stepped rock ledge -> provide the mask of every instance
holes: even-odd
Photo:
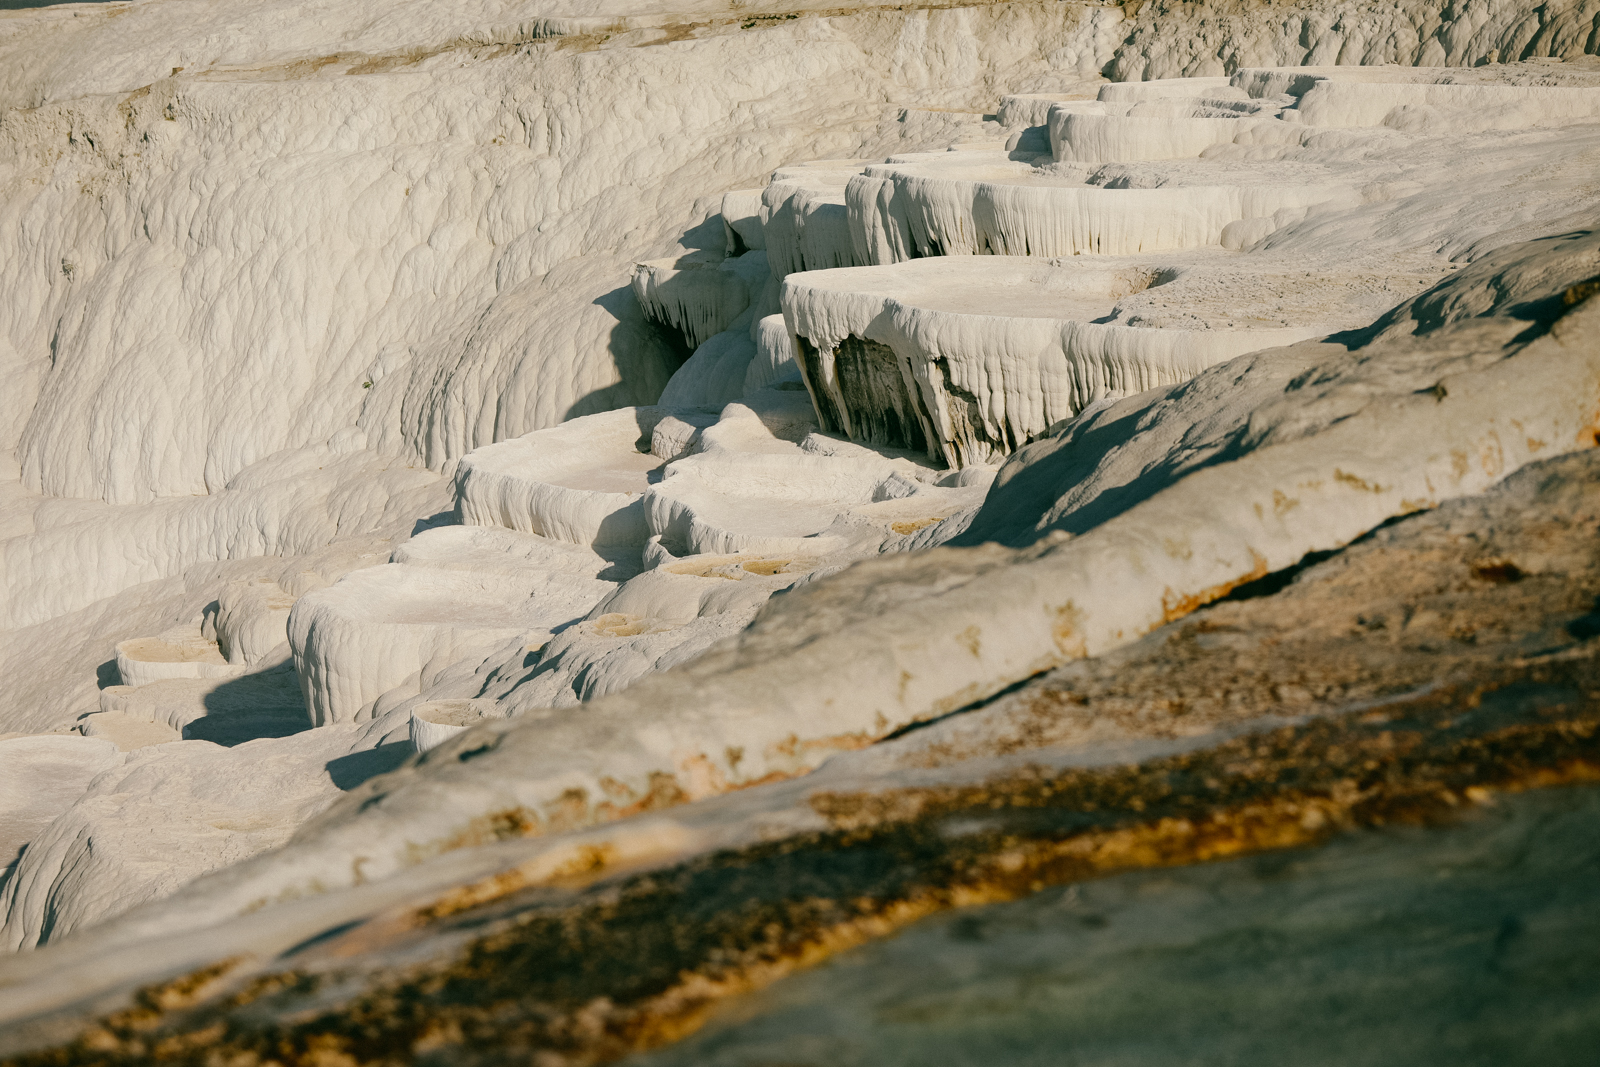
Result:
[[[1600,16],[1596,0],[856,3],[762,0],[405,0],[377,7],[348,0],[18,0],[0,5],[0,1064],[385,1065],[1196,1063],[1361,1063],[1581,1063],[1600,1040],[1600,961],[1573,953],[1600,933],[1600,857],[1592,831],[1600,769]]]

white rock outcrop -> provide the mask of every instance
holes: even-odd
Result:
[[[1093,403],[1187,380],[1205,368],[1244,353],[1356,327],[1434,278],[1435,272],[1307,271],[1268,256],[1243,264],[1215,254],[1204,256],[1066,258],[941,257],[857,270],[808,272],[785,282],[783,305],[824,428],[864,441],[925,451],[931,459],[955,467],[998,462],[1021,445]]]
[[[752,841],[805,821],[760,790],[1076,658],[1112,650],[1244,582],[1348,543],[1387,519],[1487,488],[1528,461],[1596,445],[1595,165],[1600,155],[1600,73],[1583,56],[1600,25],[1593,3],[1247,5],[1220,11],[1159,1],[1134,10],[1024,1],[951,8],[693,5],[692,12],[622,10],[607,0],[557,15],[532,0],[461,6],[152,1],[9,13],[0,47],[0,520],[0,733],[0,807],[0,944],[46,951],[0,970],[0,1022],[210,962],[211,946],[274,938],[274,909],[346,908],[342,892],[384,894],[440,853],[439,885],[497,864],[474,852],[508,811],[518,832],[619,842],[617,856],[649,854],[647,810],[751,787],[750,800],[673,833]]]
[[[483,655],[511,640],[522,640],[537,648],[552,634],[581,618],[593,604],[613,588],[613,583],[587,576],[530,569],[522,574],[460,570],[394,564],[357,571],[333,585],[300,598],[289,618],[289,638],[313,726],[365,719],[378,698],[414,677],[418,686],[426,686],[434,675],[475,652]]]
[[[478,449],[462,459],[457,469],[457,516],[463,524],[499,526],[581,545],[640,545],[648,538],[642,498],[662,460],[647,447],[656,424],[667,412],[654,408],[626,408],[574,420],[553,428]]]
[[[524,714],[436,748],[427,759],[309,825],[282,859],[265,858],[209,884],[204,905],[219,922],[262,893],[306,892],[306,878],[358,855],[367,878],[399,871],[488,812],[516,810],[540,833],[621,817],[653,797],[702,798],[773,776],[793,776],[902,727],[959,709],[1051,665],[1113,649],[1240,584],[1352,540],[1384,520],[1490,486],[1529,460],[1597,446],[1600,358],[1591,342],[1600,322],[1588,279],[1600,273],[1595,237],[1581,235],[1507,248],[1382,318],[1366,346],[1306,343],[1220,364],[1182,385],[1140,394],[1067,424],[1060,439],[1018,453],[994,492],[1043,515],[1022,550],[985,546],[882,558],[785,594],[731,643],[586,706],[581,715]],[[1548,333],[1509,312],[1532,304],[1551,308]],[[1049,467],[1064,460],[1084,473],[1052,511],[1064,483]],[[173,921],[157,909],[124,928],[126,937]],[[1001,530],[981,514],[968,534],[980,540]]]

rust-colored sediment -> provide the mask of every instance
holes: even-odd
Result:
[[[406,971],[379,970],[355,956],[310,973],[291,971],[229,982],[226,964],[140,993],[131,1007],[89,1025],[75,1041],[8,1060],[20,1067],[79,1064],[305,1065],[402,1064],[428,1052],[458,1063],[594,1064],[683,1037],[719,1002],[944,909],[1021,897],[1042,887],[1133,868],[1190,863],[1315,843],[1340,830],[1391,823],[1443,821],[1488,800],[1491,791],[1600,780],[1600,688],[1590,655],[1479,671],[1477,677],[1355,713],[1237,739],[1202,751],[1124,767],[1061,771],[1037,768],[975,786],[815,796],[812,804],[831,823],[828,831],[700,858],[670,869],[616,878],[577,892],[534,890],[463,899],[418,918],[424,929],[448,935],[449,957]]]
[[[1252,568],[1233,579],[1188,595],[1182,595],[1169,588],[1162,592],[1163,623],[1174,621],[1190,614],[1205,605],[1221,599],[1240,587],[1267,576],[1269,572],[1267,559],[1252,548],[1250,552],[1252,559]]]

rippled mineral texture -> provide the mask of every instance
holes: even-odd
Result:
[[[1600,19],[1593,3],[999,3],[916,6],[520,0],[363,6],[346,0],[121,0],[0,10],[0,952],[0,1062],[331,1067],[363,1064],[1588,1063],[1600,1041],[1593,820],[1600,789]]]

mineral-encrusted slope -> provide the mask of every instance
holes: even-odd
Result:
[[[0,796],[0,943],[43,952],[4,966],[9,1016],[106,1025],[66,1057],[322,1056],[409,1057],[440,1040],[464,1056],[605,1058],[691,1027],[706,1002],[936,909],[1099,870],[1301,842],[1346,825],[1590,773],[1591,562],[1581,546],[1600,414],[1595,171],[1600,135],[1594,4],[964,4],[924,7],[496,2],[395,7],[149,0],[0,16],[0,451],[0,762],[20,770]],[[526,972],[555,929],[589,935],[618,970]],[[424,1034],[434,992],[469,973],[511,982]],[[332,1014],[262,1023],[310,990]],[[171,978],[130,1015],[106,1016],[136,988]],[[1011,811],[993,831],[958,832],[987,807]],[[420,986],[388,969],[397,951],[422,967]],[[851,874],[888,856],[904,878]],[[646,945],[639,914],[678,940]],[[703,889],[711,919],[680,912]]]

